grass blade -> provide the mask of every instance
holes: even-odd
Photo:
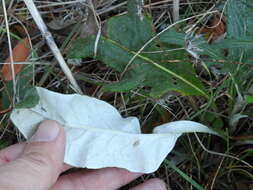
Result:
[[[205,190],[204,188],[200,186],[197,182],[187,175],[175,165],[175,164],[168,160],[164,160],[164,163],[173,169],[181,176],[187,181],[195,187],[196,189],[201,190]]]

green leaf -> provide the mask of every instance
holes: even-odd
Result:
[[[125,79],[121,81],[114,83],[106,85],[105,85],[103,89],[107,91],[120,92],[127,92],[132,89],[136,88],[142,84],[144,80],[144,78],[140,75],[138,76],[134,77],[136,78]]]
[[[186,51],[193,56],[194,56],[195,53],[197,56],[209,56],[209,58],[216,59],[224,59],[224,57],[221,48],[217,48],[216,45],[211,45],[200,35],[196,35],[190,36],[184,33],[180,33],[172,30],[169,30],[165,32],[160,36],[160,41],[168,47],[171,47],[171,44],[179,45],[179,47],[185,48]]]
[[[80,58],[93,57],[119,72],[125,72],[121,82],[105,86],[105,89],[109,89],[113,91],[117,91],[125,92],[140,86],[150,87],[150,95],[154,97],[160,97],[165,93],[173,90],[181,93],[184,95],[199,95],[208,96],[202,84],[196,75],[191,65],[186,60],[178,63],[172,63],[168,61],[176,57],[180,60],[188,58],[183,52],[181,55],[174,53],[151,53],[159,50],[157,41],[154,41],[145,48],[142,53],[137,56],[130,65],[128,63],[140,48],[155,35],[152,23],[150,18],[139,11],[140,8],[137,0],[129,0],[128,3],[129,10],[128,14],[111,18],[108,23],[107,32],[107,37],[101,36],[98,45],[96,57],[94,57],[94,47],[96,36],[92,36],[86,39],[77,40],[72,46],[68,54],[69,58]]]
[[[154,28],[153,30],[152,20],[146,15],[140,12],[141,7],[140,5],[141,1],[137,0],[129,0],[128,3],[128,14],[121,16],[115,16],[110,19],[109,19],[107,27],[108,27],[107,32],[107,36],[114,41],[134,51],[136,51],[140,49],[147,41],[155,35]]]
[[[216,129],[223,129],[221,128],[225,125],[224,124],[222,120],[218,114],[210,112],[206,112],[202,114],[201,117],[201,121],[209,126],[213,126]]]
[[[228,16],[227,21],[227,32],[228,38],[233,38],[244,37],[248,34],[252,34],[253,30],[253,19],[252,21],[253,15],[253,11],[252,13],[253,8],[252,4],[252,0],[230,0],[227,5],[226,10],[226,15]]]
[[[238,39],[244,38],[248,36],[253,34],[253,9],[251,5],[250,6],[251,0],[230,0],[227,5],[226,12],[225,11],[227,18],[227,38]],[[253,48],[251,49],[240,48],[236,49],[231,49],[229,52],[229,58],[236,61],[241,61],[248,60],[251,56],[252,58],[252,52]]]
[[[245,96],[245,101],[248,103],[253,103],[253,96]]]
[[[246,115],[251,119],[253,119],[253,112],[243,112],[244,115]]]
[[[39,100],[40,99],[38,94],[36,88],[33,87],[28,90],[27,90],[25,95],[23,99],[23,100],[16,104],[16,108],[18,109],[25,108],[32,108],[36,106],[38,104]]]
[[[16,75],[16,82],[17,80],[16,87],[16,93],[17,101],[18,103],[24,99],[27,93],[32,87],[32,85],[30,84],[33,77],[33,66],[31,65],[25,65],[22,70],[21,72]],[[7,90],[3,92],[2,96],[4,109],[5,108],[8,108],[10,105],[12,100],[13,94],[13,81],[9,81],[5,84],[7,85]]]
[[[253,38],[253,11],[252,0],[230,0],[227,4],[225,12],[227,19],[227,37],[225,40],[224,48],[226,46],[228,47],[227,51],[228,57],[227,55],[227,60],[234,62],[246,63],[248,64],[237,65],[239,64],[225,64],[227,72],[233,74],[235,82],[237,83],[242,93],[246,88],[248,79],[252,77],[252,71],[251,67],[253,56],[252,52],[253,52],[252,40]],[[221,41],[221,47],[224,42]],[[231,45],[229,48],[229,42],[230,41]]]
[[[227,48],[231,49],[236,48],[244,48],[245,50],[250,48],[251,50],[253,47],[253,34],[252,36],[248,36],[240,38],[234,39],[226,39],[219,42],[218,46],[223,48]]]
[[[107,42],[110,40],[104,37],[101,37],[99,41],[96,59],[103,61],[103,63],[113,68],[117,71],[122,72],[126,66],[126,62],[130,61],[131,57],[131,54],[123,49],[124,48],[119,48],[118,46],[114,45],[114,41]],[[86,39],[81,39],[74,42],[71,47],[68,53],[68,57],[71,58],[81,58],[94,57],[94,48],[96,36],[92,36]]]
[[[165,32],[160,35],[160,41],[165,44],[170,45],[175,44],[173,45],[178,45],[182,47],[184,47],[186,42],[186,35],[184,33],[180,33],[172,30],[169,30]]]
[[[143,54],[138,55],[129,68],[128,72],[126,74],[126,78],[134,78],[139,75],[142,75],[144,79],[144,84],[152,88],[151,93],[152,96],[161,96],[165,92],[169,90],[174,90],[180,92],[184,95],[202,95],[207,96],[203,86],[199,80],[195,75],[193,70],[190,64],[186,63],[163,63],[159,64],[147,57]],[[129,61],[136,53],[132,51],[127,48],[122,46],[116,42],[106,38],[101,37],[98,47],[96,60],[97,59],[119,71],[123,71]],[[88,39],[76,41],[72,46],[69,53],[69,57],[74,58],[83,58],[87,57],[92,56],[94,47],[95,40],[95,36]]]

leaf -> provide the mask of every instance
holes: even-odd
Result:
[[[198,32],[199,33],[204,34],[204,37],[211,43],[217,40],[225,34],[226,30],[225,24],[223,20],[221,19],[220,18],[221,15],[216,15],[213,19],[212,17],[211,22],[209,26],[202,27]]]
[[[167,155],[173,148],[178,137],[187,132],[203,132],[213,134],[218,134],[203,125],[192,121],[178,121],[165,124],[157,127],[153,130],[153,134],[141,134],[139,120],[135,117],[122,118],[118,111],[114,107],[103,101],[93,98],[76,94],[70,95],[65,95],[57,93],[38,87],[37,92],[40,97],[39,103],[34,108],[20,109],[15,109],[11,115],[11,119],[16,126],[26,138],[30,138],[36,130],[38,124],[45,119],[55,120],[63,125],[65,130],[67,142],[66,141],[65,163],[78,167],[96,168],[113,167],[125,168],[133,172],[149,173],[157,170],[160,165]]]
[[[253,103],[253,96],[245,96],[245,102],[249,103]]]
[[[227,72],[229,72],[233,75],[235,82],[239,87],[242,94],[246,90],[247,92],[247,86],[246,82],[252,77],[252,65],[253,53],[252,55],[253,48],[252,44],[253,34],[253,11],[252,0],[230,0],[227,4],[225,11],[225,14],[227,18],[227,37],[224,42],[228,41],[224,46],[229,46],[229,39],[232,45],[228,48],[227,53],[227,60],[235,62],[244,63],[248,63],[240,65],[236,64],[225,64]]]
[[[223,52],[222,54],[221,48],[217,48],[217,45],[215,44],[210,45],[204,38],[202,35],[194,35],[192,36],[184,33],[180,33],[175,31],[171,31],[169,30],[165,32],[160,36],[160,41],[164,44],[170,47],[170,43],[171,44],[179,45],[179,47],[185,48],[186,51],[196,58],[200,56],[209,56],[209,58],[220,60],[218,59],[224,59]],[[195,53],[198,56],[194,56]]]
[[[122,80],[119,82],[114,83],[104,86],[104,90],[118,92],[126,92],[137,87],[141,85],[144,80],[142,76],[140,75],[139,75],[134,78],[133,78]]]
[[[253,35],[251,36],[244,37],[233,39],[232,38],[223,40],[218,43],[219,47],[232,49],[237,48],[242,48],[246,50],[249,49],[253,49]]]
[[[213,126],[214,129],[223,129],[221,128],[225,125],[224,124],[222,120],[217,114],[209,112],[206,112],[202,114],[201,117],[201,121],[205,122],[205,124]]]
[[[182,47],[184,47],[186,42],[186,34],[177,32],[172,30],[169,30],[165,32],[160,35],[160,41],[165,44],[169,45],[173,44],[178,45]]]
[[[253,14],[252,9],[253,11],[252,1],[250,0],[230,0],[232,1],[228,2],[226,9],[227,23],[227,27],[228,37],[230,38],[243,37],[247,35],[248,34],[252,33],[253,27],[252,28],[253,24],[252,17],[253,19]]]
[[[18,103],[17,103],[15,107],[18,109],[25,108],[31,108],[37,105],[39,101],[39,97],[37,91],[34,87],[31,88],[26,91],[24,98],[23,96],[23,100]]]
[[[203,86],[199,80],[195,75],[194,71],[190,64],[186,63],[175,63],[159,64],[142,54],[143,55],[138,55],[131,65],[127,74],[126,75],[127,79],[134,78],[139,75],[145,78],[144,85],[148,86],[152,88],[151,96],[159,97],[160,96],[169,90],[174,90],[180,92],[184,95],[197,95],[208,96]],[[132,51],[112,40],[107,38],[101,37],[97,51],[97,59],[110,66],[116,70],[122,72],[127,64],[136,53]],[[76,41],[72,46],[68,55],[71,58],[83,58],[92,56],[94,48],[95,36],[85,39]]]
[[[227,23],[227,38],[230,39],[241,39],[253,34],[253,9],[251,4],[251,0],[231,0],[227,5],[226,9]],[[242,62],[249,59],[253,57],[252,52],[253,48],[245,50],[244,48],[239,48],[237,49],[233,49],[229,51],[229,57],[230,61],[231,59],[235,61],[240,61]],[[236,69],[236,66],[234,66],[234,69]]]
[[[140,10],[139,1],[135,0],[128,0],[128,14],[121,16],[112,17],[108,22],[107,32],[107,36],[102,36],[97,45],[96,57],[94,57],[94,45],[96,41],[96,36],[92,36],[88,38],[77,40],[72,46],[68,53],[68,57],[73,58],[82,58],[93,57],[121,73],[125,71],[124,76],[118,83],[105,87],[105,89],[124,92],[142,86],[150,87],[150,96],[156,97],[160,97],[165,93],[169,91],[176,91],[181,93],[184,95],[198,95],[207,96],[205,89],[200,81],[197,77],[192,67],[188,62],[184,61],[176,64],[166,62],[176,56],[172,53],[167,55],[162,53],[158,54],[147,53],[159,50],[157,41],[155,41],[149,45],[143,50],[144,52],[137,56],[129,66],[130,60],[134,57],[137,51],[149,40],[155,35],[152,22],[149,16],[144,14]],[[183,59],[186,57],[183,53],[180,58]]]
[[[16,84],[16,94],[19,99],[17,99],[17,103],[22,102],[29,92],[33,87],[32,86],[30,83],[33,77],[33,65],[25,65],[23,68],[16,76],[17,83]],[[7,87],[5,91],[3,91],[2,97],[3,107],[6,109],[10,107],[13,95],[13,82],[11,81],[7,81],[6,85]]]
[[[151,18],[150,18],[146,15],[144,16],[140,11],[141,7],[140,3],[142,2],[138,0],[129,0],[128,3],[128,13],[127,15],[119,16],[112,17],[108,22],[108,27],[107,34],[108,38],[109,38],[130,49],[134,51],[136,51],[140,49],[147,41],[155,35],[155,33],[153,27]]]
[[[26,61],[27,57],[29,56],[30,46],[28,38],[24,38],[24,39],[18,42],[18,43],[13,50],[13,62],[22,62]],[[3,75],[5,80],[8,81],[12,80],[12,77],[11,64],[4,64],[2,68],[2,73]],[[14,64],[14,67],[15,75],[20,72],[23,66],[22,64]],[[5,60],[5,63],[10,63],[10,57]]]

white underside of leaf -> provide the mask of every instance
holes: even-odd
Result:
[[[173,148],[177,139],[182,133],[191,132],[202,132],[216,134],[216,133],[204,125],[190,121],[180,121],[172,122],[159,126],[154,129],[153,134],[141,134],[139,120],[135,117],[122,118],[118,111],[111,105],[103,101],[91,97],[74,94],[75,95],[65,95],[57,93],[38,87],[37,90],[40,97],[40,103],[33,108],[27,109],[15,109],[11,115],[11,119],[16,126],[26,138],[30,138],[35,131],[39,123],[46,119],[56,120],[63,125],[65,130],[67,139],[65,155],[65,163],[77,167],[95,168],[114,167],[124,168],[130,171],[135,172],[150,173],[158,169],[164,159]]]

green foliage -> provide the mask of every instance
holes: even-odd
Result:
[[[213,63],[217,60],[223,60],[225,63],[216,62],[216,64],[222,65],[224,70],[233,74],[240,69],[246,70],[250,67],[244,66],[238,66],[242,68],[240,68],[235,64],[231,64],[231,61],[237,62],[248,63],[252,63],[253,53],[252,55],[253,47],[253,6],[251,0],[229,0],[226,7],[227,25],[227,34],[225,39],[213,44],[209,45],[204,38],[199,35],[192,34],[192,35],[181,33],[177,33],[174,31],[165,32],[160,36],[160,40],[167,45],[171,42],[182,47],[186,46],[186,49],[195,53],[200,56],[204,56],[206,63],[212,62]],[[225,50],[229,53],[225,57]]]
[[[151,37],[155,35],[152,24],[152,20],[148,16],[144,16],[141,19],[139,14],[138,16],[138,9],[137,11],[139,1],[134,0],[130,0],[128,6],[128,14],[123,16],[116,16],[111,18],[108,22],[108,28],[107,32],[108,38],[109,38],[115,41],[125,47],[132,50],[132,51],[136,51],[140,49]]]
[[[107,32],[107,36],[101,36],[97,46],[96,59],[111,67],[122,74],[123,78],[120,82],[108,85],[104,89],[124,92],[135,88],[144,86],[149,87],[150,96],[159,97],[169,91],[176,91],[181,93],[184,95],[197,95],[208,96],[201,82],[196,76],[195,72],[188,60],[186,54],[182,53],[180,55],[176,53],[151,53],[151,52],[164,50],[159,47],[160,42],[158,40],[151,43],[145,48],[141,54],[137,55],[135,59],[129,64],[130,60],[143,45],[155,35],[150,17],[146,15],[140,15],[141,13],[138,9],[138,1],[134,0],[130,0],[128,4],[129,10],[128,14],[111,18],[108,22]],[[72,46],[68,54],[69,58],[79,58],[94,57],[95,42],[96,38],[94,35],[85,39],[77,40]],[[169,61],[175,59],[179,58],[179,62],[173,63]],[[173,45],[173,40],[170,44]]]
[[[36,88],[32,87],[33,88],[28,89],[24,95],[23,100],[16,104],[16,108],[20,109],[23,108],[31,108],[37,105],[39,101],[39,96],[37,92]]]
[[[202,114],[201,117],[201,121],[203,121],[209,126],[211,126],[215,128],[216,129],[222,129],[222,128],[224,125],[223,121],[220,118],[217,114],[209,112],[206,112]]]
[[[227,23],[227,32],[228,38],[239,38],[248,36],[253,34],[253,22],[252,17],[253,19],[253,14],[252,9],[253,11],[252,1],[250,0],[230,0],[230,1],[227,5],[226,9]]]
[[[253,10],[252,5],[250,5],[251,0],[241,0],[237,1],[235,0],[231,0],[228,4],[226,9],[227,23],[227,39],[231,40],[232,43],[229,50],[228,55],[228,59],[235,61],[244,62],[248,62],[249,59],[253,58],[253,53],[252,55],[253,48],[253,44],[250,45],[250,41],[252,41],[253,37]],[[235,70],[238,66],[232,65],[231,69]],[[238,47],[239,48],[234,48],[234,47]]]
[[[224,56],[221,48],[217,48],[219,47],[217,44],[213,45],[208,44],[208,42],[201,35],[189,34],[181,33],[174,31],[165,31],[160,37],[160,41],[168,48],[173,44],[177,45],[182,48],[185,47],[186,51],[196,58],[200,56],[208,56],[209,58],[218,60],[220,59],[224,59]]]
[[[110,84],[105,86],[104,89],[108,91],[121,92],[126,92],[132,89],[136,88],[142,84],[143,80],[144,80],[142,76],[140,75],[134,78],[130,78],[128,79],[122,80],[119,82]]]
[[[253,96],[245,96],[245,102],[248,103],[253,103]]]
[[[252,70],[253,50],[253,7],[249,0],[230,0],[227,4],[225,12],[226,16],[227,32],[225,39],[209,44],[203,36],[198,34],[178,32],[174,29],[167,30],[146,46],[140,54],[136,55],[140,48],[156,35],[151,19],[150,15],[139,15],[138,6],[138,1],[130,0],[128,6],[130,7],[127,15],[112,17],[108,22],[106,34],[99,39],[98,44],[96,44],[96,36],[92,36],[85,39],[76,40],[69,52],[68,56],[72,58],[83,58],[92,57],[111,67],[120,74],[120,81],[102,87],[106,90],[117,92],[127,92],[133,89],[142,88],[151,96],[157,98],[161,97],[169,91],[174,91],[179,92],[183,95],[196,95],[209,96],[206,89],[197,76],[192,66],[190,57],[198,59],[204,63],[205,69],[212,66],[217,66],[221,74],[230,76],[211,93],[215,96],[225,89],[227,94],[231,97],[228,101],[228,112],[231,118],[240,111],[241,108],[234,113],[234,108],[238,103],[236,102],[238,93],[242,95],[251,95],[248,89],[252,88],[252,79],[253,74]],[[220,115],[215,113],[219,107],[212,102],[210,110],[204,111],[200,121],[205,121],[216,128],[222,130],[225,125],[226,119],[220,117]],[[94,55],[95,47],[97,47],[96,58]],[[210,114],[208,111],[214,112],[214,114]],[[134,60],[131,59],[135,56]]]
[[[19,108],[30,107],[28,108],[32,107],[38,103],[39,98],[37,94],[33,91],[36,90],[32,87],[31,82],[31,81],[33,77],[33,66],[31,65],[26,65],[26,67],[25,65],[20,73],[16,75],[16,82],[17,80],[16,87],[16,92],[17,102],[16,106]],[[2,95],[4,109],[10,107],[13,95],[13,81],[10,81],[6,83],[8,92],[4,91]]]
[[[233,0],[230,0],[226,7],[227,25],[227,35],[225,40],[221,42],[221,46],[227,48],[228,54],[226,58],[231,61],[242,63],[243,64],[226,64],[227,71],[230,72],[233,77],[233,81],[231,81],[230,95],[233,97],[237,94],[234,84],[237,84],[242,95],[243,94],[248,94],[248,89],[251,85],[249,84],[253,75],[252,69],[253,49],[253,8],[251,0],[241,0],[237,1]]]
[[[166,159],[165,159],[164,163],[169,167],[173,169],[183,178],[188,182],[194,187],[198,190],[204,190],[204,188],[200,186],[197,182],[186,174],[176,166],[173,162]]]
[[[235,49],[242,48],[247,51],[248,49],[252,49],[253,47],[253,34],[252,36],[242,37],[230,39],[226,39],[222,41],[222,42],[218,44],[219,46],[219,48],[227,48],[231,50]]]
[[[177,32],[173,30],[169,30],[165,32],[160,35],[160,41],[168,46],[171,46],[171,44],[178,45],[182,47],[186,46],[185,45],[186,38],[186,34]]]
[[[210,44],[200,35],[192,34],[178,33],[175,31],[166,31],[160,36],[160,40],[166,48],[170,48],[172,43],[181,48],[185,47],[185,50],[194,57],[201,60],[208,66],[218,66],[221,74],[230,75],[213,93],[218,94],[225,89],[231,98],[228,101],[228,108],[230,124],[231,126],[232,121],[243,108],[243,106],[238,106],[238,93],[244,95],[252,94],[249,92],[252,87],[252,80],[253,72],[252,67],[253,53],[253,8],[251,0],[229,0],[227,4],[225,13],[226,13],[227,34],[223,40],[220,40]],[[213,104],[212,108],[214,113],[204,112],[201,116],[201,121],[206,122],[217,129],[221,129],[224,125],[223,120],[214,112],[218,112],[217,107]],[[245,96],[245,102],[249,104],[251,100],[250,96]]]
[[[180,47],[185,47],[188,52],[189,53],[196,58],[200,58],[208,65],[219,65],[221,68],[221,72],[225,74],[229,73],[233,76],[234,80],[231,84],[226,84],[225,87],[234,86],[235,82],[239,87],[241,92],[247,91],[248,85],[248,79],[252,77],[253,73],[251,67],[252,67],[253,51],[253,10],[252,1],[248,0],[229,0],[226,7],[227,25],[227,34],[225,39],[217,42],[213,44],[208,44],[206,40],[202,36],[193,34],[176,33],[173,31],[163,33],[160,37],[161,42],[168,46],[172,42]],[[222,59],[222,62],[218,61]],[[235,89],[232,91],[235,92]],[[233,97],[233,94],[230,95]]]
[[[146,15],[139,16],[138,5],[135,0],[129,1],[129,11],[127,15],[112,17],[108,22],[107,35],[99,39],[96,59],[113,68],[117,71],[121,73],[127,68],[121,81],[117,83],[106,85],[103,89],[119,92],[126,92],[132,89],[145,86],[150,87],[150,95],[154,97],[159,97],[169,91],[176,91],[186,95],[208,95],[200,81],[197,77],[188,60],[187,54],[197,58],[204,58],[207,65],[211,65],[215,64],[222,65],[222,70],[225,74],[229,72],[233,74],[236,82],[240,84],[253,73],[249,71],[249,65],[237,66],[239,65],[231,63],[231,61],[247,63],[252,59],[253,43],[253,13],[249,11],[253,9],[248,0],[235,1],[231,0],[228,4],[226,12],[228,18],[227,23],[227,38],[217,43],[211,45],[200,35],[180,33],[173,30],[169,30],[163,33],[159,38],[148,45],[142,52],[148,52],[166,50],[177,48],[186,49],[177,52],[161,53],[140,53],[129,66],[129,62],[139,49],[149,40],[155,35],[150,17]],[[72,58],[79,58],[94,57],[95,35],[85,39],[77,40],[73,45],[68,55]],[[238,76],[238,70],[245,71],[244,77]],[[175,59],[180,60],[176,64],[169,61]],[[224,55],[226,50],[229,55]],[[223,63],[218,61],[223,59]]]

